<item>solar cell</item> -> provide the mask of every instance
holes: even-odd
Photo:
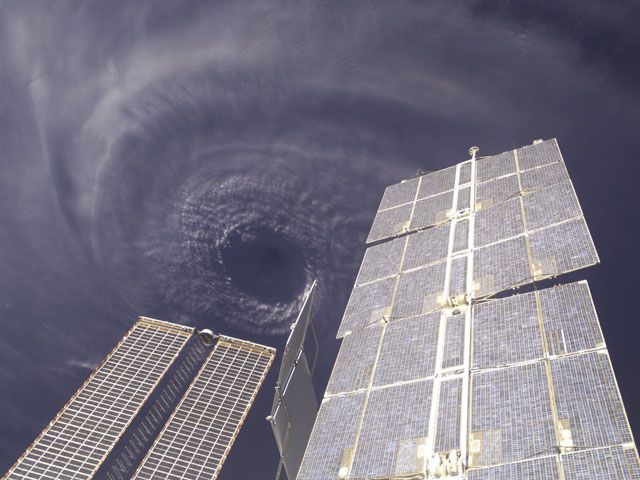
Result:
[[[408,317],[430,312],[438,308],[438,301],[442,299],[444,285],[446,266],[446,262],[441,262],[420,269],[405,273],[400,276],[392,317],[397,318]]]
[[[450,228],[450,224],[446,224],[412,234],[407,237],[407,247],[404,260],[403,270],[409,270],[433,263],[433,262],[444,259],[447,255],[447,251]]]
[[[416,317],[392,321],[387,325],[379,356],[377,363],[373,385],[378,386],[429,377],[434,374],[440,321],[440,312],[428,314]]]
[[[429,413],[431,400],[432,384],[431,379],[419,382],[395,386],[373,391],[370,394],[354,458],[350,478],[354,479],[388,477],[420,473],[424,467],[424,442],[428,433]]]
[[[471,177],[472,169],[471,161],[467,161],[462,163],[461,163],[460,167],[459,180],[459,184],[461,185],[469,183],[471,181]]]
[[[557,162],[562,162],[562,157],[555,138],[539,143],[523,147],[517,150],[519,169],[521,170],[525,170]]]
[[[534,274],[537,279],[569,272],[596,264],[599,260],[584,218],[578,218],[533,232],[529,236]]]
[[[439,194],[453,189],[455,180],[456,170],[456,166],[447,168],[430,173],[422,177],[417,198],[420,199]]]
[[[275,351],[255,344],[221,336],[217,343],[139,467],[133,478],[143,480],[156,480],[180,478],[197,479],[212,479],[216,478],[275,355]]]
[[[378,212],[375,217],[366,242],[369,243],[406,232],[409,228],[413,203]]]
[[[493,467],[470,470],[467,475],[468,480],[560,480],[557,461],[555,456],[547,456],[526,461]],[[597,477],[590,477],[591,480]]]
[[[394,207],[414,201],[417,191],[419,179],[417,178],[413,178],[387,187],[384,193],[378,211]]]
[[[389,278],[357,287],[353,289],[337,334],[337,338],[343,337],[346,332],[356,330],[374,324],[391,315],[391,305],[393,293],[396,282],[396,278]]]
[[[508,365],[524,361],[543,358],[542,340],[540,331],[535,293],[528,293],[485,302],[474,305],[472,309],[473,327],[473,368],[487,368]]]
[[[406,238],[399,238],[370,247],[366,251],[355,285],[359,285],[390,276],[397,274],[399,272]]]
[[[562,464],[565,480],[640,480],[640,465],[636,449],[632,447],[613,446],[608,448],[579,451],[562,456]]]
[[[470,466],[488,466],[528,459],[552,451],[556,444],[555,429],[551,409],[545,368],[542,362],[480,372],[472,374],[470,457]]]
[[[346,478],[347,473],[356,437],[356,433],[364,404],[365,394],[360,393],[343,396],[331,397],[323,400],[296,480],[321,480]],[[343,465],[345,470],[340,470]]]
[[[450,220],[453,204],[453,191],[448,192],[436,196],[423,199],[416,202],[414,211],[410,226],[411,230],[422,228],[430,227]]]
[[[463,211],[467,209],[471,208],[470,199],[470,187],[459,189],[457,198],[456,209],[458,211]]]
[[[475,214],[475,223],[474,242],[476,247],[480,247],[485,245],[516,236],[520,234],[524,233],[524,225],[521,210],[520,198],[514,198],[496,205],[491,208],[481,210]]]
[[[6,479],[39,478],[63,478],[90,479],[122,434],[193,333],[192,329],[169,323],[141,317],[128,333],[76,393],[6,475]]]
[[[476,161],[476,182],[483,182],[495,178],[511,174],[516,172],[516,168],[515,157],[513,151],[509,151],[497,155],[480,159]]]
[[[448,295],[449,297],[461,295],[466,293],[467,256],[453,258],[451,261],[451,270],[450,274]]]
[[[468,248],[469,234],[469,222],[470,221],[466,220],[455,222],[454,238],[453,251],[454,253]]]
[[[552,377],[556,395],[558,417],[562,427],[563,446],[596,447],[631,442],[632,438],[607,352],[601,351],[559,358],[551,362]]]
[[[375,362],[382,331],[381,325],[367,329],[360,330],[344,338],[333,369],[325,394],[330,395],[357,390],[368,387],[374,370]]]
[[[524,236],[520,236],[505,241],[478,249],[474,254],[474,279],[476,290],[475,297],[480,297],[502,291],[518,285],[530,282],[532,277],[529,265],[529,260]]]

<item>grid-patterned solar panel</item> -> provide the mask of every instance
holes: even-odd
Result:
[[[444,288],[446,262],[441,262],[413,271],[402,274],[399,281],[393,312],[393,318],[403,318],[428,313],[438,308],[438,300],[442,295]]]
[[[617,446],[601,449],[593,449],[578,451],[562,456],[562,465],[565,480],[640,480],[640,464],[635,447],[628,445],[626,446]]]
[[[492,208],[480,210],[475,217],[475,224],[474,239],[476,247],[480,247],[516,236],[524,233],[524,227],[521,204],[519,198],[514,198],[496,205]]]
[[[486,468],[470,470],[467,476],[468,480],[559,480],[558,463],[555,457],[544,457],[516,463]],[[600,477],[590,477],[590,480],[594,480]]]
[[[411,219],[411,214],[413,210],[413,204],[407,204],[378,212],[375,217],[366,242],[369,243],[387,238],[408,231]]]
[[[505,241],[480,248],[474,252],[474,279],[477,288],[475,293],[475,297],[481,297],[508,289],[514,286],[529,283],[532,279],[525,236],[519,236]]]
[[[6,475],[7,479],[31,479],[36,478],[59,479],[90,479],[125,430],[192,334],[193,329],[147,318],[141,318],[63,408],[55,419],[51,422]]]
[[[212,479],[216,478],[275,355],[274,349],[226,337],[220,337],[206,361],[136,472],[134,479]]]
[[[379,211],[402,205],[413,201],[416,195],[419,179],[417,178],[413,178],[387,187],[385,191],[379,207]]]
[[[451,218],[453,203],[453,192],[451,191],[417,201],[410,224],[410,229],[413,230],[423,228],[430,227],[447,222]]]
[[[420,199],[433,196],[453,189],[455,180],[456,170],[456,166],[453,166],[427,174],[421,178],[418,195],[418,199]]]
[[[403,270],[409,270],[433,263],[433,262],[444,259],[447,255],[448,240],[450,232],[450,225],[446,224],[412,234],[407,237],[407,246],[403,266]]]
[[[355,285],[359,285],[396,274],[400,271],[400,266],[406,240],[405,238],[400,238],[367,248]]]
[[[509,151],[493,156],[479,159],[476,163],[476,177],[478,182],[487,181],[491,179],[515,173],[516,169],[515,157],[513,152]]]
[[[521,170],[525,170],[557,162],[562,162],[562,158],[556,139],[551,139],[546,141],[527,146],[517,149],[518,162]]]
[[[486,209],[518,196],[520,191],[517,175],[513,174],[506,177],[503,177],[482,183],[478,184],[476,188],[476,196],[475,201],[477,210]]]
[[[434,445],[435,452],[447,453],[460,448],[460,429],[462,393],[463,380],[460,378],[454,378],[441,382],[440,387],[440,395],[438,411],[436,434]]]
[[[535,230],[576,217],[580,216],[582,213],[573,189],[570,183],[566,182],[554,185],[543,190],[539,190],[524,196],[523,200],[527,223],[528,230]],[[553,208],[549,207],[553,204]]]
[[[376,323],[391,315],[391,306],[393,293],[396,282],[396,278],[388,278],[354,288],[349,299],[342,321],[338,330],[337,337],[341,338],[349,331],[354,331]]]

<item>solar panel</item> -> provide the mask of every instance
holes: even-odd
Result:
[[[604,340],[592,301],[587,281],[568,284],[546,289],[539,291],[541,310],[544,326],[548,352],[552,355],[558,355],[605,347]]]
[[[337,334],[337,338],[343,337],[347,332],[363,328],[381,321],[386,317],[391,316],[391,308],[392,298],[396,282],[396,278],[388,278],[354,288],[349,299],[344,315]]]
[[[433,196],[453,189],[455,180],[456,170],[456,166],[454,166],[433,172],[421,177],[419,190],[417,199],[420,199]]]
[[[517,236],[524,233],[524,225],[521,210],[520,198],[514,198],[498,204],[491,208],[480,210],[475,217],[475,225],[474,238],[475,246],[479,247]]]
[[[413,204],[400,206],[378,212],[375,217],[366,242],[369,243],[403,233],[409,230],[411,218],[411,214],[413,210]]]
[[[591,449],[583,451],[579,451],[562,456],[562,464],[565,480],[640,480],[640,464],[637,451],[633,446],[616,446],[600,449]]]
[[[546,141],[527,146],[517,149],[518,161],[520,169],[525,170],[557,162],[562,162],[562,158],[556,139],[551,139]]]
[[[529,283],[532,279],[525,237],[521,236],[480,248],[474,252],[474,280],[476,288],[475,297],[481,297],[508,289],[514,286]]]
[[[345,337],[336,360],[325,394],[330,395],[358,390],[365,388],[369,385],[373,372],[382,330],[381,325],[358,331]]]
[[[375,390],[370,393],[357,445],[349,478],[372,478],[397,476],[421,473],[424,468],[424,445],[428,430],[430,403],[432,387],[432,380],[426,380],[420,382],[412,383]],[[327,476],[322,478],[336,478]]]
[[[368,250],[338,335],[352,331],[343,344],[327,393],[333,398],[361,388],[367,400],[357,440],[342,453],[342,475],[322,477],[339,479],[434,478],[570,480],[580,469],[564,467],[565,459],[576,455],[585,448],[603,450],[613,445],[633,445],[628,425],[586,281],[515,295],[507,291],[598,263],[598,257],[555,139],[497,155],[476,159],[421,177],[416,185],[399,187],[416,194],[391,221],[380,215],[395,209],[379,211],[373,226],[381,233],[369,237],[384,242]],[[630,448],[619,464],[635,472],[638,465],[635,448]],[[389,208],[410,197],[391,202],[391,192],[385,196]],[[593,466],[590,478],[596,478],[601,470]],[[378,229],[381,224],[394,224],[395,228]]]
[[[440,393],[437,420],[436,436],[434,446],[435,452],[448,453],[452,450],[460,450],[460,426],[462,403],[462,394],[463,382],[461,378],[454,378],[441,382],[440,387]]]
[[[312,480],[345,479],[351,462],[356,435],[364,404],[365,396],[364,392],[350,395],[325,398],[322,403],[296,480]]]
[[[407,246],[403,266],[403,270],[409,270],[430,264],[436,261],[444,259],[447,255],[447,248],[450,231],[450,225],[446,224],[412,234],[407,237]]]
[[[138,321],[82,386],[4,477],[8,479],[37,478],[66,478],[87,479],[91,478],[174,360],[192,334],[194,329],[142,317]]]
[[[580,269],[588,266],[595,265],[599,260],[584,218],[582,217],[530,233],[529,238],[531,249],[531,256],[533,264],[533,272],[536,278],[550,277]]]
[[[378,386],[430,377],[434,374],[435,370],[439,328],[440,324],[440,311],[431,314],[405,319],[393,321],[387,324],[376,367],[373,385]]]
[[[135,473],[134,479],[170,479],[174,478],[209,479],[216,478],[275,355],[275,350],[252,343],[221,336],[174,412]]]
[[[469,462],[471,466],[488,466],[528,459],[552,451],[556,444],[555,428],[553,419],[545,369],[541,362],[494,370],[485,371],[472,374],[470,453]]]
[[[387,187],[385,191],[379,207],[379,211],[394,207],[408,203],[413,202],[416,195],[419,180],[418,178],[414,178]]]
[[[493,467],[470,470],[467,476],[468,480],[560,480],[558,469],[558,463],[555,456],[551,457],[548,456],[543,458],[538,458],[526,461]],[[593,480],[597,477],[589,477]],[[566,480],[570,479],[565,477]]]
[[[364,258],[356,281],[356,285],[360,285],[396,274],[399,272],[406,239],[400,238],[370,247],[366,250]]]
[[[543,350],[542,339],[539,324],[535,293],[526,293],[474,305],[472,310],[473,326],[473,367],[478,368],[488,368],[508,365],[529,360],[539,359],[543,357]]]
[[[558,416],[562,430],[563,446],[593,447],[627,443],[633,441],[608,355],[605,350],[560,358],[551,362],[552,379],[556,394]]]
[[[438,301],[442,298],[445,278],[446,262],[441,262],[420,269],[405,273],[400,276],[395,302],[392,315],[395,318],[403,318],[422,314],[430,312],[439,308]]]
[[[446,222],[451,219],[453,203],[453,191],[416,201],[415,208],[410,224],[410,229],[412,230],[434,226]]]
[[[494,156],[479,159],[476,163],[476,177],[478,182],[487,181],[491,179],[511,174],[516,172],[516,166],[514,154],[511,150]]]

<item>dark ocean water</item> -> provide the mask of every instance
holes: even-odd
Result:
[[[323,344],[317,386],[322,389],[338,346],[333,337],[364,250],[363,243],[384,187],[421,170],[437,169],[466,159],[468,146],[478,144],[482,154],[496,153],[542,138],[557,137],[604,264],[583,275],[589,279],[633,427],[640,429],[640,389],[637,384],[639,326],[633,305],[638,267],[636,214],[639,170],[636,136],[640,117],[638,7],[635,2],[467,2],[194,2],[136,0],[128,2],[0,1],[0,470],[5,471],[140,314],[196,325],[280,347],[306,288],[317,278],[320,285],[316,313]],[[274,383],[271,375],[223,472],[223,479],[271,478],[277,457],[265,417]]]

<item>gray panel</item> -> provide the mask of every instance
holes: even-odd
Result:
[[[542,340],[540,331],[535,293],[526,293],[474,305],[472,310],[473,320],[473,368],[487,368],[507,365],[524,361],[543,358]]]
[[[555,139],[551,139],[538,144],[523,147],[517,150],[518,154],[518,162],[520,171],[556,162],[561,162],[562,158],[557,143]]]
[[[330,395],[344,392],[348,392],[368,387],[373,372],[382,329],[381,325],[356,332],[345,337],[341,346],[328,384],[325,395]]]
[[[459,189],[457,198],[456,209],[458,211],[462,211],[471,207],[470,200],[470,188]]]
[[[539,291],[543,319],[548,350],[551,355],[559,355],[587,349],[600,348],[604,347],[604,340],[598,322],[597,316],[592,303],[588,285],[584,282],[578,282]]]
[[[463,314],[449,316],[446,321],[445,342],[442,363],[442,368],[448,368],[457,366],[462,364],[464,360],[464,344],[465,322],[465,315]]]
[[[462,378],[455,378],[441,383],[440,397],[438,408],[438,418],[434,446],[435,452],[448,453],[452,450],[456,450],[460,449],[460,420],[461,414]]]
[[[565,165],[561,162],[557,162],[541,167],[532,169],[521,173],[520,176],[522,188],[525,192],[539,190],[561,183],[568,183],[570,180]]]
[[[534,232],[529,235],[534,273],[538,278],[566,273],[598,263],[598,258],[584,218],[579,218]]]
[[[387,325],[378,360],[374,380],[374,386],[378,386],[428,377],[434,375],[436,358],[440,320],[440,312],[435,312],[430,314],[406,319],[392,321]]]
[[[570,430],[573,445],[581,447],[586,446],[593,447],[624,443],[632,441],[621,400],[618,393],[612,368],[607,353],[592,352],[580,355],[560,358],[552,361],[551,365],[553,382],[555,390],[559,421],[567,423],[563,427]]]
[[[299,314],[294,324],[286,343],[278,376],[278,381],[280,385],[284,387],[285,383],[294,367],[299,355],[300,351],[303,347],[309,323],[311,319],[312,310],[316,287],[317,283],[314,281],[305,298]]]
[[[379,240],[405,232],[408,230],[413,204],[406,205],[397,207],[377,213],[375,217],[367,239],[367,243]]]
[[[408,270],[426,265],[445,258],[447,254],[450,228],[450,224],[445,224],[419,232],[413,234],[408,236],[408,243],[403,265],[403,270]]]
[[[337,479],[345,449],[354,447],[357,428],[364,403],[364,393],[327,398],[322,403],[296,480],[318,480]]]
[[[408,203],[413,202],[415,198],[418,184],[418,178],[414,178],[392,185],[391,185],[386,188],[378,210],[382,210]]]
[[[469,225],[468,220],[463,220],[455,223],[454,239],[453,252],[464,250],[468,249]]]
[[[420,382],[371,391],[364,419],[350,477],[354,479],[397,476],[420,472],[420,465],[416,458],[422,438],[427,436],[432,389],[432,380]],[[335,477],[326,476],[324,480]]]
[[[519,196],[520,192],[517,175],[510,175],[510,176],[497,179],[477,185],[476,190],[475,202],[478,208],[487,209],[504,201]]]
[[[493,465],[527,459],[546,451],[551,451],[556,444],[555,432],[551,410],[545,370],[543,363],[536,363],[472,374],[471,455],[472,466]]]
[[[287,386],[284,396],[286,406],[280,406],[276,411],[274,417],[274,434],[279,435],[278,444],[283,450],[283,462],[288,478],[295,479],[303,457],[304,451],[310,436],[313,427],[318,406],[306,358],[302,355]],[[283,430],[288,433],[283,434]]]
[[[442,262],[421,269],[406,273],[401,274],[392,316],[395,318],[400,318],[423,314],[434,310],[438,308],[437,299],[443,294],[446,266],[446,262]]]
[[[390,315],[390,309],[396,278],[389,278],[354,288],[352,292],[336,337],[341,338],[347,331],[351,331],[362,328],[380,321],[386,316]]]
[[[567,220],[581,215],[581,211],[576,197],[572,187],[569,183],[562,183],[534,193],[526,195],[523,198],[528,230],[534,230]]]
[[[477,250],[474,256],[474,281],[477,287],[476,297],[480,297],[505,290],[515,285],[523,284],[531,281],[531,274],[524,235]]]
[[[450,219],[446,214],[451,211],[453,204],[453,191],[421,200],[416,202],[415,209],[411,223],[411,229],[423,228],[446,222]]]
[[[474,242],[476,247],[480,247],[485,245],[516,236],[520,234],[524,233],[524,223],[522,217],[522,211],[519,197],[503,202],[488,209],[484,209],[476,213],[475,220],[475,233]]]
[[[640,480],[640,466],[635,448],[626,448],[619,446],[614,446],[609,448],[593,450],[580,451],[562,456],[562,463],[565,480]]]
[[[422,177],[418,195],[418,199],[420,199],[442,193],[453,189],[455,180],[456,166],[454,166],[428,174]]]
[[[559,480],[558,467],[555,455],[551,457],[537,458],[532,460],[494,467],[470,470],[467,475],[468,480]],[[595,477],[589,479],[595,480]]]
[[[463,256],[452,259],[449,286],[449,297],[466,293],[467,257]]]
[[[460,167],[459,182],[460,185],[470,182],[471,178],[471,169],[472,165],[470,160],[466,162],[462,163]]]
[[[481,182],[516,172],[516,168],[515,159],[513,151],[509,151],[497,155],[476,160],[476,181]]]
[[[397,274],[400,269],[400,265],[404,248],[405,238],[399,238],[373,246],[367,249],[355,285],[359,285],[379,279]]]

